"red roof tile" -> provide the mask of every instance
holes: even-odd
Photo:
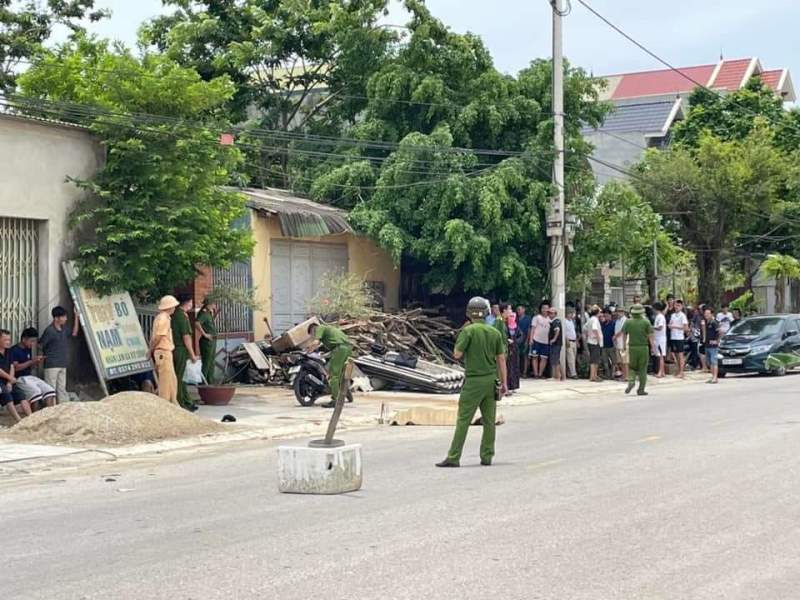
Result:
[[[723,61],[717,75],[711,84],[714,89],[736,90],[741,87],[744,77],[753,60],[750,57],[745,59],[729,60]]]
[[[632,98],[683,93],[688,92],[697,87],[693,80],[706,86],[716,66],[714,64],[679,69],[680,73],[669,69],[626,74],[622,75],[622,79],[613,93],[612,99]]]
[[[774,70],[765,71],[760,74],[760,77],[764,84],[776,91],[780,91],[779,86],[785,69],[778,69]]]

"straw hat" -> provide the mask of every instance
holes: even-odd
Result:
[[[160,301],[158,305],[158,310],[163,311],[171,309],[179,306],[179,302],[174,296],[170,295],[165,295]]]

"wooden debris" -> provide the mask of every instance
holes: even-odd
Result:
[[[395,314],[377,313],[361,319],[342,319],[336,323],[349,337],[358,354],[370,354],[372,344],[381,345],[389,351],[410,354],[426,360],[442,364],[454,364],[453,351],[458,331],[445,316],[431,316],[421,309],[416,309]]]

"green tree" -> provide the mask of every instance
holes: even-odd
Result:
[[[785,289],[786,285],[795,280],[800,280],[800,261],[792,256],[777,254],[770,254],[761,266],[762,272],[767,276],[776,279],[776,312],[783,312],[786,310],[785,297]]]
[[[75,182],[92,193],[74,209],[73,224],[80,233],[77,259],[83,284],[101,293],[125,289],[150,299],[194,278],[198,265],[225,266],[250,254],[249,234],[232,226],[244,212],[244,197],[221,187],[229,183],[242,159],[238,149],[219,145],[217,130],[225,124],[219,117],[220,109],[234,95],[233,85],[226,76],[204,82],[196,72],[176,65],[164,56],[148,54],[138,58],[122,48],[81,38],[46,56],[19,79],[25,98],[18,103],[32,111],[46,106],[48,115],[85,124],[104,142],[107,161],[92,180]],[[143,124],[133,113],[150,113],[172,117]]]
[[[672,236],[662,228],[662,219],[628,182],[615,182],[604,186],[596,196],[579,199],[572,207],[579,222],[574,244],[575,251],[569,256],[569,275],[571,280],[586,282],[598,264],[622,261],[628,273],[649,273],[651,281],[651,297],[656,295],[653,273],[653,252],[655,243],[660,269],[668,269],[680,260],[681,249],[676,246]]]
[[[737,238],[753,218],[770,212],[779,201],[788,169],[786,159],[774,146],[769,129],[757,128],[741,140],[723,141],[708,133],[702,134],[695,148],[677,144],[666,151],[650,150],[639,166],[633,183],[638,192],[660,213],[665,216],[668,228],[695,254],[698,276],[698,294],[701,301],[718,302],[721,294],[721,265],[723,257],[732,253]]]
[[[506,298],[529,298],[544,291],[548,250],[545,234],[545,212],[554,191],[550,183],[553,124],[550,105],[552,71],[549,61],[535,61],[515,77],[500,74],[493,66],[490,55],[478,37],[453,33],[430,15],[423,3],[408,0],[405,4],[411,10],[410,36],[368,81],[368,102],[362,119],[346,132],[350,139],[384,141],[384,148],[368,142],[342,144],[328,161],[297,160],[298,172],[311,181],[310,191],[314,197],[351,209],[354,223],[390,252],[398,263],[405,257],[429,266],[423,279],[429,289],[445,292],[480,292]],[[566,67],[567,147],[567,194],[570,201],[592,193],[595,185],[584,157],[591,151],[580,135],[581,123],[599,123],[608,108],[598,100],[597,84],[581,70]]]
[[[206,81],[225,74],[236,84],[236,92],[227,104],[232,119],[237,123],[248,119],[251,125],[272,130],[336,132],[341,122],[353,122],[365,106],[366,82],[382,62],[390,43],[397,39],[397,33],[378,25],[378,19],[386,13],[388,0],[354,0],[347,2],[332,2],[320,0],[260,0],[187,2],[183,0],[164,0],[165,5],[178,7],[172,14],[153,19],[141,29],[140,37],[145,44],[152,45],[180,64],[195,69]],[[253,133],[242,138],[257,148],[247,150],[253,164],[250,175],[262,185],[274,182],[287,186],[288,141],[284,135],[263,136]]]
[[[109,15],[107,11],[94,9],[94,0],[48,0],[44,5],[40,2],[32,1],[0,0],[0,92],[9,93],[16,89],[17,69],[22,61],[28,61],[36,57],[43,49],[45,42],[49,40],[55,26],[62,25],[75,32],[82,31],[81,21],[86,20],[95,22]]]

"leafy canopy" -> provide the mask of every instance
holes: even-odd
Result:
[[[193,279],[199,265],[224,267],[249,255],[249,234],[233,225],[244,213],[244,197],[221,187],[229,184],[242,159],[237,149],[219,145],[220,109],[234,94],[233,84],[225,76],[207,82],[191,69],[182,68],[162,55],[146,54],[139,58],[122,48],[81,38],[47,55],[19,79],[24,95],[57,103],[71,102],[92,106],[77,113],[66,104],[61,114],[47,114],[84,123],[101,139],[107,151],[106,162],[93,179],[75,183],[92,193],[75,208],[72,225],[79,231],[78,261],[82,283],[102,293],[126,289],[145,297],[155,297]],[[153,113],[178,119],[144,124],[131,113]]]
[[[45,42],[49,40],[56,25],[62,25],[77,33],[83,31],[81,21],[86,20],[95,22],[109,15],[107,10],[94,10],[94,0],[49,0],[44,4],[34,1],[0,0],[0,92],[10,93],[16,89],[16,70],[22,61],[31,60],[43,51]]]

